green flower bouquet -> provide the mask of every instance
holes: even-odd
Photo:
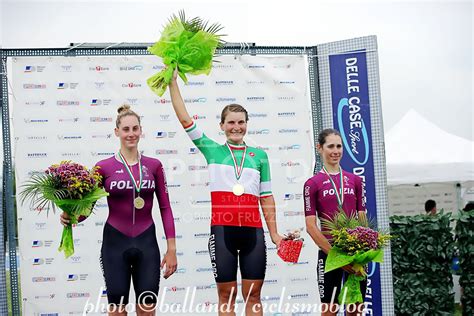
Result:
[[[223,45],[222,36],[217,34],[223,28],[217,23],[208,26],[208,23],[197,17],[187,20],[185,16],[184,11],[180,11],[179,17],[173,15],[162,32],[160,40],[147,49],[150,53],[162,58],[163,63],[166,67],[161,71],[148,79],[147,84],[157,95],[162,96],[173,76],[175,69],[178,68],[178,73],[182,80],[187,83],[186,73],[195,75],[204,74],[208,75],[211,71],[213,59],[216,49]]]
[[[54,212],[56,206],[68,214],[70,218],[70,224],[63,229],[60,245],[58,250],[64,252],[66,258],[70,257],[74,252],[72,228],[72,224],[76,224],[82,219],[88,217],[91,213],[97,200],[108,195],[103,188],[100,187],[102,178],[98,171],[98,166],[88,170],[85,166],[69,161],[63,161],[59,164],[52,164],[43,174],[34,174],[22,187],[23,189],[20,195],[22,205],[27,200],[31,200],[32,206],[41,211],[51,205]]]
[[[351,264],[357,274],[350,274],[344,284],[340,292],[338,299],[340,304],[363,303],[363,297],[361,291],[359,282],[364,280],[367,276],[365,270],[365,266],[371,262],[383,262],[383,248],[389,241],[392,236],[378,231],[369,227],[375,224],[369,222],[365,216],[358,217],[354,216],[348,216],[343,210],[339,210],[332,220],[326,219],[321,220],[322,225],[328,229],[333,238],[331,247],[326,260],[325,273]]]

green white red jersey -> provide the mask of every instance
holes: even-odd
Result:
[[[259,199],[272,196],[270,169],[266,152],[260,149],[241,144],[220,144],[209,138],[201,131],[193,120],[191,125],[185,127],[185,131],[204,156],[208,165],[212,209],[211,218],[211,226],[219,225],[232,226],[262,227],[262,223],[259,208]],[[244,193],[236,196],[233,192],[235,185],[240,185],[244,187]],[[240,176],[237,175],[236,166],[241,166],[243,156],[245,158]]]

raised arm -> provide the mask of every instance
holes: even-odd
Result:
[[[184,128],[189,127],[193,122],[191,117],[187,111],[185,104],[180,92],[177,82],[177,70],[176,70],[170,83],[169,88],[172,104],[179,121]]]

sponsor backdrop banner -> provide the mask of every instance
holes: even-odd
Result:
[[[98,161],[109,157],[118,151],[119,142],[114,133],[116,110],[120,104],[127,103],[142,117],[143,135],[139,147],[143,155],[159,158],[164,164],[176,225],[177,239],[178,271],[169,280],[161,280],[159,315],[199,314],[217,304],[217,296],[207,247],[210,218],[210,198],[208,176],[204,158],[193,145],[177,121],[167,92],[162,98],[154,95],[146,85],[146,79],[163,68],[158,59],[151,56],[89,56],[85,57],[17,57],[9,60],[12,89],[12,128],[17,191],[30,176],[61,160],[72,160],[91,167]],[[308,66],[306,56],[286,55],[271,56],[225,55],[220,57],[210,76],[191,76],[188,85],[181,84],[183,97],[194,120],[211,138],[223,143],[225,139],[218,125],[221,108],[230,103],[241,103],[248,109],[250,118],[246,140],[249,145],[259,147],[267,152],[271,163],[273,193],[276,201],[279,232],[283,233],[304,227],[302,188],[304,181],[313,174],[314,159]],[[86,311],[91,315],[106,314],[106,291],[99,262],[102,232],[108,213],[106,199],[97,202],[95,214],[74,228],[75,254],[66,260],[57,250],[62,227],[59,223],[59,214],[49,209],[38,210],[18,203],[18,220],[22,307],[24,315],[81,315]],[[263,291],[263,303],[274,305],[271,314],[288,315],[300,311],[298,304],[319,304],[316,283],[316,247],[308,237],[298,264],[286,264],[277,257],[275,247],[266,233],[268,251],[267,274]],[[155,200],[154,212],[161,254],[167,251],[158,206]],[[237,302],[242,302],[241,293]],[[278,305],[282,313],[276,312]],[[365,118],[366,127],[370,122]]]

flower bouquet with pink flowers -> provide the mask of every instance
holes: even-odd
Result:
[[[21,204],[30,199],[33,207],[40,210],[44,209],[50,205],[55,212],[55,205],[69,215],[71,224],[64,228],[59,248],[58,250],[64,252],[66,259],[74,253],[74,249],[72,229],[72,224],[77,224],[81,217],[89,217],[97,200],[108,195],[103,188],[100,187],[102,178],[98,171],[98,167],[89,169],[82,165],[69,161],[63,161],[58,164],[52,164],[43,174],[35,174],[26,183],[22,185],[23,190],[20,194]]]
[[[353,216],[347,216],[343,210],[340,210],[332,220],[323,219],[321,224],[329,230],[332,237],[332,247],[329,252],[326,260],[325,273],[351,264],[357,274],[350,274],[344,284],[338,298],[339,303],[362,303],[363,299],[359,282],[366,278],[365,266],[370,262],[383,262],[383,248],[389,241],[392,236],[369,227],[374,225],[369,223],[366,217],[360,218]]]

